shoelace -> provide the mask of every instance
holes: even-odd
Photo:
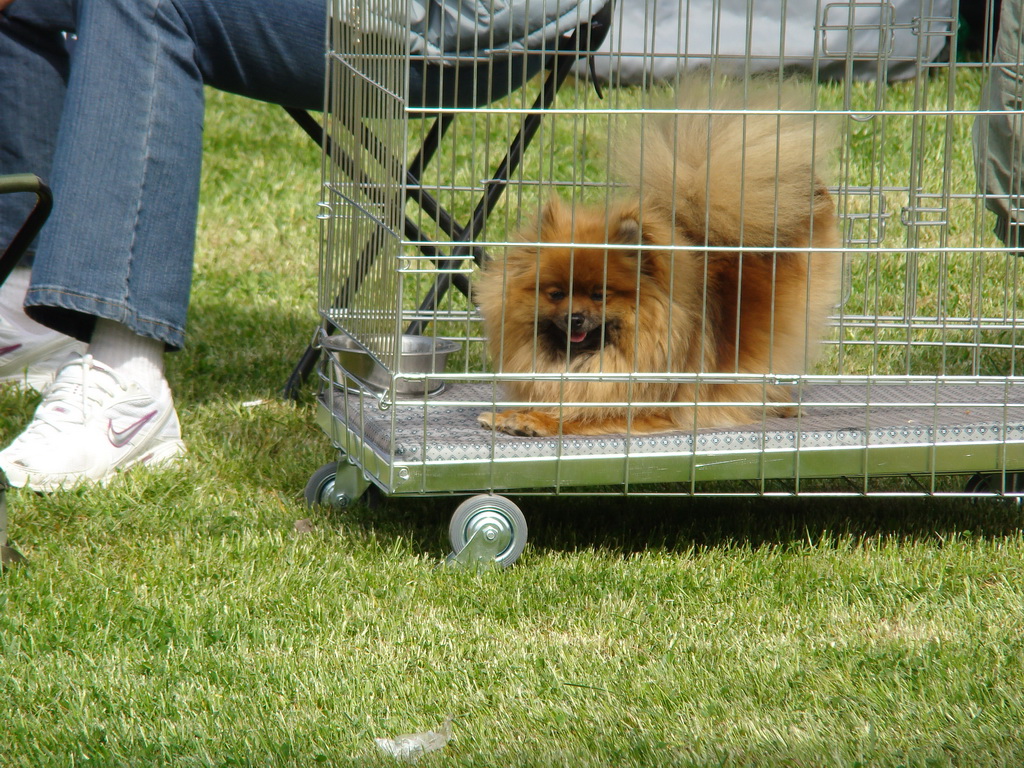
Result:
[[[109,398],[115,394],[114,386],[123,391],[124,387],[117,382],[112,375],[94,365],[92,357],[87,355],[66,365],[58,376],[47,388],[31,423],[19,439],[44,439],[55,432],[60,432],[63,426],[70,424],[83,425],[93,409],[104,406]],[[82,370],[78,374],[74,371],[76,367]]]

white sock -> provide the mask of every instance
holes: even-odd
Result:
[[[122,324],[103,318],[98,318],[88,348],[89,354],[121,375],[136,382],[154,396],[159,397],[169,390],[164,374],[164,342],[138,335]]]

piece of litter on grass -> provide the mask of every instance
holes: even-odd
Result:
[[[381,750],[400,760],[410,763],[417,761],[423,754],[443,749],[452,738],[452,718],[447,718],[439,730],[408,734],[401,734],[392,739],[386,738],[376,738],[375,742]]]
[[[245,401],[240,404],[244,408],[250,408],[259,406],[268,402],[266,399],[259,399],[255,400]]]
[[[293,527],[296,534],[308,534],[314,532],[314,527],[310,519],[306,518],[295,521]]]

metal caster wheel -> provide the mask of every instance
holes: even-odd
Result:
[[[303,493],[308,507],[325,506],[342,509],[355,502],[366,490],[370,483],[363,478],[359,469],[351,464],[341,464],[337,462],[331,462],[319,468],[310,478]]]
[[[1006,494],[1005,500],[1018,505],[1022,504],[1022,496],[1013,494],[1024,494],[1024,473],[1007,472],[1004,476],[1002,473],[979,473],[972,476],[965,486],[965,492],[970,493],[987,494],[991,493]]]
[[[454,552],[449,558],[449,563],[486,565],[493,564],[506,568],[514,563],[523,552],[527,539],[527,524],[521,510],[507,498],[491,495],[480,495],[470,498],[459,505],[451,519],[449,527],[449,539]]]

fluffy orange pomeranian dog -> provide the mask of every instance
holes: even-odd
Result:
[[[475,292],[496,371],[517,376],[505,384],[509,399],[543,405],[482,413],[482,426],[515,435],[649,433],[744,424],[794,414],[791,389],[764,377],[728,378],[729,374],[800,374],[811,364],[829,312],[837,300],[841,260],[840,247],[835,206],[824,181],[835,144],[823,121],[808,113],[809,90],[792,81],[740,83],[692,76],[679,87],[678,104],[683,109],[738,111],[646,114],[638,126],[616,138],[613,158],[630,196],[602,207],[572,206],[553,196],[503,259],[490,263],[479,276]],[[638,374],[604,381],[575,375]],[[568,375],[532,379],[535,373]]]

